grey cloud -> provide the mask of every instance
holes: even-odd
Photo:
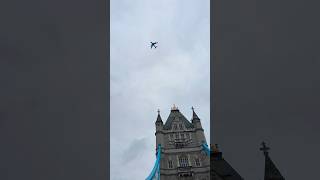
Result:
[[[130,144],[129,148],[125,149],[123,153],[123,157],[122,161],[124,164],[129,163],[133,160],[137,158],[143,154],[143,153],[146,149],[146,142],[147,144],[146,138],[141,138],[143,139],[136,139]]]

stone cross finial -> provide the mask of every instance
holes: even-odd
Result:
[[[160,114],[160,109],[157,110],[158,114]]]
[[[178,110],[178,109],[174,103],[173,106],[171,109],[174,110]]]
[[[267,155],[268,154],[268,150],[270,150],[270,148],[266,146],[266,143],[264,142],[261,143],[262,147],[260,148],[261,152],[262,150],[264,154]]]
[[[193,106],[191,107],[192,111],[194,111],[194,107]]]

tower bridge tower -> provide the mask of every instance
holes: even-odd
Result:
[[[200,118],[198,117],[193,108],[192,109],[193,113],[191,123],[180,111],[175,105],[171,109],[171,111],[165,123],[163,123],[159,109],[156,123],[155,121],[156,131],[155,135],[156,139],[157,152],[159,153],[159,146],[160,148],[161,157],[159,161],[159,167],[158,167],[161,180],[210,180],[210,156],[204,151],[203,145],[207,144]]]

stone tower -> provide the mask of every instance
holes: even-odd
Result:
[[[157,119],[155,123],[156,127],[156,146],[161,145],[160,175],[161,180],[210,180],[210,158],[203,149],[202,144],[207,143],[206,140],[203,127],[202,127],[200,119],[194,111],[192,107],[193,113],[191,121],[187,120],[184,115],[180,112],[178,108],[174,106],[171,109],[171,111],[167,120],[164,125],[158,110],[158,115]]]

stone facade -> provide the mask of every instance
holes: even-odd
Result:
[[[156,125],[156,141],[157,147],[160,143],[161,147],[160,176],[162,180],[210,180],[210,158],[205,152],[202,147],[202,143],[207,143],[202,126],[200,120],[193,110],[193,116],[191,122],[186,119],[183,114],[182,115],[177,107],[173,107],[167,120],[164,125],[159,112],[155,125]]]
[[[191,121],[187,120],[184,115],[180,112],[178,108],[174,106],[171,111],[164,125],[159,110],[157,119],[155,123],[156,129],[156,147],[161,146],[160,173],[160,179],[163,180],[243,180],[239,173],[225,160],[218,148],[217,144],[210,146],[210,156],[208,156],[202,146],[202,145],[207,143],[201,123],[200,119],[194,111]],[[268,154],[269,149],[263,141],[261,150],[264,152],[265,158],[265,180],[284,180],[284,178],[271,160]]]

